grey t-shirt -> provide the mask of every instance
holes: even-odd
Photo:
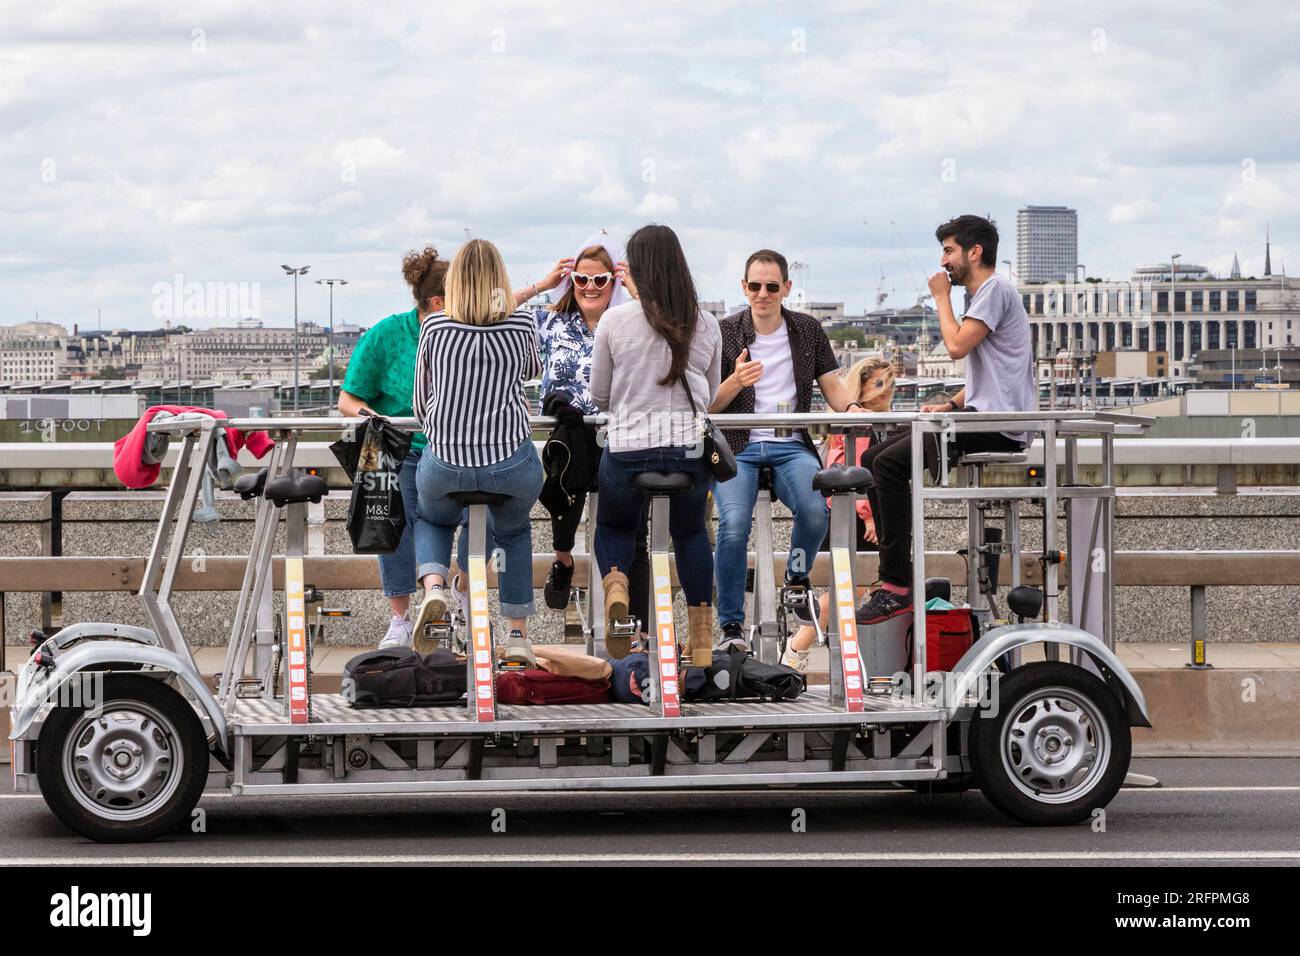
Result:
[[[981,412],[1006,411],[1036,411],[1038,406],[1033,369],[1032,343],[1028,319],[1020,295],[1004,276],[995,272],[977,290],[966,309],[964,319],[979,319],[991,330],[967,356],[965,404]],[[1027,442],[1027,433],[1003,432],[1007,437],[1023,442]]]

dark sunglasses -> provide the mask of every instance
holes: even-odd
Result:
[[[773,295],[778,294],[781,290],[781,284],[776,282],[761,283],[756,281],[751,281],[746,283],[747,290],[755,294],[765,287],[768,293]]]
[[[613,277],[612,273],[607,272],[595,275],[589,276],[585,274],[576,272],[571,275],[574,284],[579,288],[586,288],[589,283],[597,290],[602,289],[612,281]]]

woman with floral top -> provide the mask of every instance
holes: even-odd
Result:
[[[549,312],[538,321],[538,344],[543,366],[541,386],[542,414],[555,415],[574,426],[565,434],[581,433],[580,447],[559,447],[554,437],[543,456],[549,474],[540,499],[551,515],[555,560],[544,588],[544,599],[551,609],[564,609],[569,602],[574,563],[572,551],[589,489],[597,475],[601,452],[596,427],[578,423],[578,417],[601,414],[590,396],[591,364],[597,324],[607,309],[631,300],[622,280],[624,270],[620,252],[602,233],[588,238],[571,261],[572,269],[558,279]],[[581,474],[568,474],[568,465],[578,468]]]

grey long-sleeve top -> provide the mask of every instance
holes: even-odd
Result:
[[[615,452],[642,450],[647,448],[694,445],[700,438],[682,381],[664,387],[659,384],[672,363],[669,345],[647,322],[640,301],[632,301],[607,310],[597,325],[590,380],[591,396],[597,407],[609,413],[608,448]],[[685,380],[700,414],[706,412],[719,387],[721,366],[721,337],[717,319],[701,310],[691,345]]]

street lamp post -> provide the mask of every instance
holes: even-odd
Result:
[[[283,271],[294,278],[294,325],[293,348],[294,352],[293,361],[294,376],[293,395],[293,402],[295,414],[299,409],[299,332],[298,309],[298,276],[307,273],[310,267],[305,265],[301,267],[294,268],[287,265],[282,265]]]
[[[335,284],[346,285],[348,280],[340,279],[317,279],[316,284],[326,284],[329,288],[329,324],[327,332],[327,353],[329,392],[328,407],[332,410],[335,404],[334,389],[333,360],[333,289]]]
[[[1176,291],[1177,261],[1181,258],[1181,254],[1171,254],[1171,284],[1169,308],[1170,319],[1167,334],[1166,348],[1171,355],[1175,354],[1174,344],[1175,328],[1174,314],[1176,309]],[[1168,364],[1172,367],[1172,361]]]

